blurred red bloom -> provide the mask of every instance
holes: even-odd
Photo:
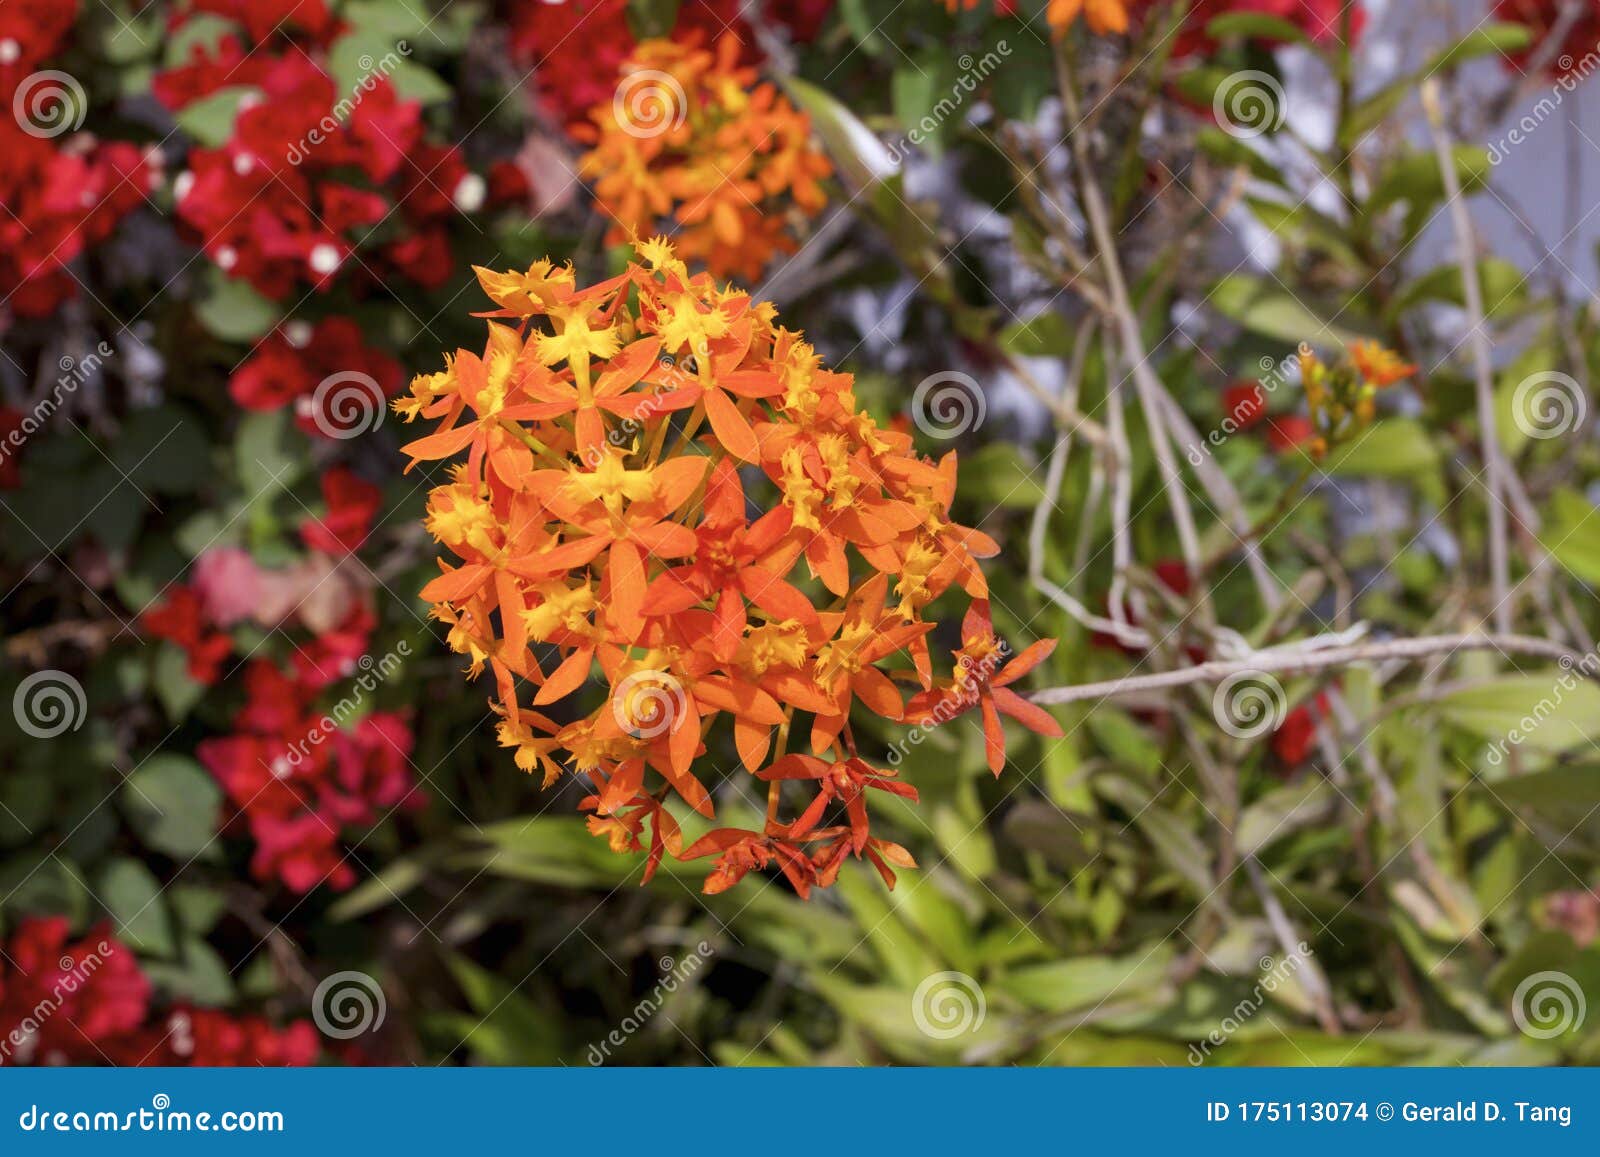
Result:
[[[229,635],[210,626],[201,597],[192,586],[177,586],[172,588],[162,602],[146,610],[139,620],[148,635],[174,643],[183,649],[187,657],[187,670],[190,678],[204,685],[211,685],[218,679],[222,665],[232,652],[234,643]]]
[[[372,521],[381,505],[382,493],[378,487],[362,479],[348,468],[340,466],[329,470],[322,475],[320,484],[327,511],[321,518],[308,518],[301,522],[300,531],[302,539],[309,548],[337,556],[356,551],[367,537]]]
[[[245,409],[269,412],[294,402],[296,422],[304,432],[327,436],[344,426],[333,407],[346,391],[370,412],[377,412],[383,401],[375,395],[392,396],[404,386],[404,368],[389,355],[366,343],[358,325],[346,317],[330,317],[312,325],[301,321],[291,322],[270,333],[231,377],[228,390],[234,401]],[[317,397],[318,388],[327,382],[322,399]],[[356,396],[362,390],[372,395],[363,399]]]
[[[1266,398],[1259,383],[1245,379],[1230,384],[1223,392],[1223,406],[1225,414],[1234,424],[1237,430],[1247,430],[1258,424],[1266,416]]]
[[[133,953],[111,935],[109,925],[96,926],[81,940],[69,943],[70,925],[63,916],[24,919],[7,944],[0,967],[0,1043],[0,1063],[95,1063],[106,1059],[101,1044],[137,1028],[146,1018],[151,986],[141,972]]]
[[[1532,31],[1532,39],[1528,47],[1507,57],[1506,68],[1520,73],[1531,58],[1546,51],[1543,42],[1556,29],[1569,5],[1562,0],[1496,0],[1489,16],[1494,20],[1523,24]],[[1551,78],[1585,78],[1593,70],[1592,63],[1585,65],[1600,43],[1600,7],[1591,0],[1580,0],[1575,15],[1558,50],[1550,55],[1544,71]]]

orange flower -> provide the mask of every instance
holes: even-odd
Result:
[[[702,262],[714,273],[756,279],[772,255],[793,252],[797,244],[787,225],[789,205],[810,217],[826,203],[820,181],[832,172],[828,160],[810,141],[810,121],[769,83],[758,83],[755,69],[737,66],[740,44],[730,32],[711,50],[669,39],[641,42],[624,69],[614,98],[593,108],[583,128],[594,147],[580,159],[580,175],[593,180],[597,201],[614,222],[606,241],[613,244],[650,233],[665,218],[676,217],[678,251],[684,259]]]
[[[1418,366],[1403,361],[1399,354],[1374,341],[1362,340],[1351,344],[1348,352],[1355,367],[1365,381],[1379,389],[1386,388],[1416,373]]]
[[[665,858],[717,857],[705,888],[719,892],[752,871],[776,867],[801,894],[830,885],[848,856],[870,861],[892,887],[895,867],[915,867],[905,849],[871,834],[867,788],[916,800],[916,790],[860,756],[852,723],[860,712],[897,723],[904,715],[896,678],[920,685],[917,706],[946,718],[945,703],[982,707],[993,767],[1003,758],[1000,712],[1046,734],[1060,734],[1054,720],[1007,687],[1048,654],[1052,643],[1035,643],[1001,671],[991,657],[1009,654],[991,630],[979,558],[998,549],[988,537],[950,521],[956,461],[919,459],[906,432],[881,427],[856,404],[850,376],[825,370],[804,338],[777,325],[775,308],[688,271],[670,244],[645,242],[622,276],[589,288],[544,262],[524,274],[478,271],[483,288],[498,305],[483,355],[457,350],[440,373],[419,376],[397,412],[438,421],[438,429],[404,448],[414,462],[465,456],[429,497],[426,527],[452,557],[422,592],[474,676],[487,666],[494,678],[500,742],[549,786],[569,769],[591,781],[589,829],[621,853],[643,853],[646,880]],[[714,827],[685,848],[672,808],[684,806],[714,822],[717,786],[727,774],[749,774],[766,787],[768,808],[762,831]],[[927,609],[949,592],[973,598],[949,679],[936,676]],[[708,758],[730,739],[738,760]],[[810,753],[789,753],[790,740],[809,743]]]
[[[1049,0],[1046,17],[1051,29],[1058,35],[1065,32],[1077,19],[1080,14],[1084,15],[1091,31],[1097,35],[1120,34],[1127,32],[1130,23],[1127,0]]]

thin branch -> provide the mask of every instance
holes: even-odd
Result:
[[[1042,690],[1029,696],[1036,704],[1053,705],[1205,683],[1217,683],[1232,676],[1247,673],[1300,674],[1363,663],[1393,660],[1408,661],[1452,652],[1494,650],[1508,655],[1522,654],[1557,660],[1600,682],[1600,671],[1592,671],[1589,658],[1567,647],[1545,639],[1519,635],[1474,633],[1397,639],[1312,650],[1284,648],[1261,651],[1240,660],[1213,660],[1177,670]]]
[[[1493,390],[1491,350],[1471,222],[1456,172],[1451,139],[1444,121],[1437,81],[1431,78],[1423,84],[1422,97],[1457,242],[1457,259],[1462,282],[1473,355],[1477,407],[1488,497],[1489,543],[1494,604],[1493,615],[1495,629],[1503,635],[1511,630],[1513,608],[1509,575],[1508,534],[1505,501],[1508,466],[1498,441]]]

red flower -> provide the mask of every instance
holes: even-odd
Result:
[[[236,1016],[225,1011],[180,1005],[173,1008],[156,1029],[161,1039],[141,1062],[155,1066],[189,1065],[194,1067],[289,1066],[308,1066],[316,1062],[320,1049],[319,1038],[310,1021],[296,1021],[279,1030],[259,1016]]]
[[[186,586],[173,587],[163,602],[145,610],[140,619],[145,631],[152,636],[175,643],[186,651],[188,675],[195,681],[208,686],[216,682],[222,665],[232,652],[234,643],[227,633],[209,628],[200,596],[193,587]]]
[[[1357,0],[1197,0],[1191,7],[1174,45],[1174,58],[1210,54],[1218,46],[1205,32],[1207,25],[1219,16],[1234,12],[1244,12],[1273,16],[1293,24],[1315,41],[1336,41],[1340,34],[1343,11],[1349,7],[1352,39],[1358,39],[1365,25],[1365,13]],[[1167,0],[1145,0],[1146,18],[1166,19]]]
[[[325,291],[344,268],[361,266],[350,260],[357,246],[378,224],[411,259],[397,263],[428,285],[438,285],[450,274],[451,262],[438,201],[453,212],[455,192],[468,176],[453,152],[423,142],[420,101],[402,101],[387,78],[342,95],[314,60],[298,51],[269,61],[246,78],[262,91],[241,104],[230,139],[220,148],[193,150],[189,170],[176,185],[179,218],[199,235],[205,251],[227,275],[246,280],[264,295],[281,299],[301,285]],[[206,73],[174,75],[166,86],[177,100],[215,80],[215,64]],[[365,179],[363,184],[351,184],[352,172]]]
[[[1527,25],[1533,34],[1529,47],[1507,57],[1506,67],[1521,72],[1528,60],[1542,52],[1541,42],[1553,32],[1567,6],[1562,0],[1497,0],[1492,9],[1492,19]],[[1551,54],[1545,72],[1552,78],[1586,77],[1584,62],[1600,41],[1600,9],[1590,0],[1580,0],[1575,20],[1570,26],[1558,52]]]
[[[1310,419],[1302,415],[1288,415],[1269,420],[1267,440],[1270,447],[1280,453],[1287,453],[1312,440],[1316,433],[1315,428]]]
[[[78,0],[7,0],[0,7],[0,93],[9,107],[18,84],[62,49],[77,17]]]
[[[37,137],[23,131],[11,115],[0,117],[0,154],[6,157],[0,173],[0,281],[0,290],[10,308],[23,317],[43,317],[76,293],[76,286],[65,266],[111,235],[119,220],[139,204],[154,178],[142,149],[122,141],[97,144],[85,133],[54,140]]]
[[[514,55],[536,67],[533,80],[540,98],[566,125],[583,124],[587,110],[613,99],[621,68],[638,46],[627,22],[627,0],[572,0],[566,3],[523,3],[512,7],[510,36]],[[744,21],[739,0],[684,0],[677,12],[672,38],[683,42],[698,34],[706,44],[714,41],[726,30],[731,30],[743,47],[743,63],[759,59],[755,36]],[[832,0],[780,0],[764,9],[767,17],[789,28],[795,40],[812,40],[832,5]]]
[[[379,349],[366,344],[356,323],[344,317],[331,317],[311,326],[302,321],[290,322],[264,338],[255,353],[241,365],[229,381],[229,392],[235,402],[246,410],[271,411],[294,402],[297,423],[303,431],[327,436],[348,424],[340,420],[339,399],[347,394],[362,406],[376,407],[382,404],[377,392],[390,397],[403,387],[405,375],[401,365]],[[320,400],[315,396],[322,383],[328,383]],[[361,391],[373,396],[360,398]]]
[[[1266,415],[1267,401],[1259,383],[1245,379],[1230,384],[1223,392],[1223,405],[1225,413],[1239,431],[1247,430],[1258,424]]]
[[[350,728],[343,725],[349,707],[337,705],[323,714],[313,705],[318,692],[329,681],[307,679],[297,657],[296,670],[287,673],[268,660],[252,661],[245,673],[247,701],[236,717],[236,733],[202,740],[195,753],[245,820],[256,847],[250,870],[258,879],[277,879],[293,891],[304,892],[324,883],[337,890],[351,887],[356,877],[341,846],[346,827],[375,823],[394,808],[420,806],[425,798],[413,790],[409,759],[413,735],[402,717],[392,712],[369,712]],[[374,688],[359,683],[342,701],[356,703]],[[362,621],[363,646],[371,622]]]
[[[293,34],[303,35],[320,44],[331,40],[340,28],[323,0],[192,0],[191,6],[195,11],[208,13],[232,20],[242,25],[254,42],[258,44],[268,41],[276,34],[287,36]]]
[[[339,679],[349,677],[357,671],[360,659],[367,653],[370,637],[377,624],[375,613],[367,601],[358,601],[336,627],[319,633],[308,642],[298,645],[292,658],[296,678],[301,685],[318,691]]]
[[[247,54],[239,38],[232,35],[224,35],[212,47],[198,41],[190,45],[187,63],[170,68],[153,76],[151,86],[153,95],[170,110],[175,112],[223,87],[239,86],[254,87],[262,84],[272,60],[257,54]]]
[[[1310,705],[1303,704],[1290,711],[1272,737],[1271,743],[1274,753],[1289,768],[1297,767],[1305,761],[1315,740],[1316,729],[1320,720],[1326,713],[1328,702],[1326,692],[1319,692]]]
[[[68,944],[70,927],[65,917],[25,918],[7,945],[0,973],[0,1062],[43,1063],[91,1063],[105,1060],[104,1044],[139,1027],[147,1014],[150,987],[131,951],[111,935],[109,925],[96,926],[80,941]]]
[[[320,483],[327,513],[319,519],[307,519],[301,522],[300,533],[308,548],[339,556],[356,551],[366,539],[373,519],[382,504],[382,492],[378,487],[362,479],[347,467],[336,467],[323,474]]]

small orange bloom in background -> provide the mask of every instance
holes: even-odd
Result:
[[[396,412],[437,422],[437,429],[403,448],[415,463],[465,457],[430,494],[426,528],[450,553],[422,594],[471,673],[492,672],[500,742],[548,787],[571,773],[589,780],[588,829],[620,853],[644,853],[647,880],[667,855],[683,861],[715,856],[705,890],[724,891],[752,871],[777,870],[803,895],[832,883],[847,857],[867,860],[892,887],[895,869],[916,866],[907,850],[871,833],[872,808],[883,795],[915,802],[916,789],[861,755],[853,728],[864,715],[899,724],[908,717],[907,690],[924,729],[975,709],[982,718],[990,767],[1004,767],[1002,714],[1047,737],[1061,733],[1055,720],[1008,686],[1047,657],[1054,643],[1038,641],[1015,655],[993,632],[979,559],[999,551],[988,536],[951,520],[956,460],[918,457],[908,433],[879,424],[856,403],[851,376],[827,370],[801,334],[778,326],[776,308],[689,269],[665,240],[635,244],[639,259],[613,280],[581,288],[571,272],[540,262],[524,274],[478,270],[481,287],[496,304],[483,354],[458,349],[439,373],[419,375]],[[679,822],[716,824],[716,788],[741,773],[766,790],[763,828],[714,827],[686,843]],[[957,653],[937,662],[928,608],[946,595],[968,606]]]
[[[1068,30],[1082,14],[1092,34],[1101,35],[1126,33],[1130,27],[1129,0],[1050,0],[1046,10],[1046,19],[1051,29],[1058,35]],[[980,0],[943,0],[944,7],[952,13],[971,10],[979,6]],[[994,11],[998,16],[1007,17],[1017,14],[1017,0],[994,0]]]
[[[833,171],[827,158],[811,141],[810,120],[752,68],[738,66],[739,41],[727,33],[711,51],[694,43],[655,39],[641,43],[623,71],[614,98],[594,107],[580,133],[594,145],[580,160],[580,175],[592,181],[599,207],[614,221],[606,241],[612,244],[647,235],[675,220],[674,242],[680,259],[703,263],[713,274],[755,280],[772,256],[796,250],[795,221],[815,215],[826,203],[821,181]]]
[[[1130,23],[1126,0],[1050,0],[1046,13],[1047,20],[1052,30],[1059,34],[1070,28],[1080,15],[1084,16],[1091,31],[1096,35],[1119,34],[1127,32]]]
[[[1365,381],[1376,388],[1386,388],[1416,373],[1418,369],[1416,365],[1403,361],[1399,354],[1374,341],[1364,340],[1351,344],[1348,350],[1351,360],[1357,371]]]

